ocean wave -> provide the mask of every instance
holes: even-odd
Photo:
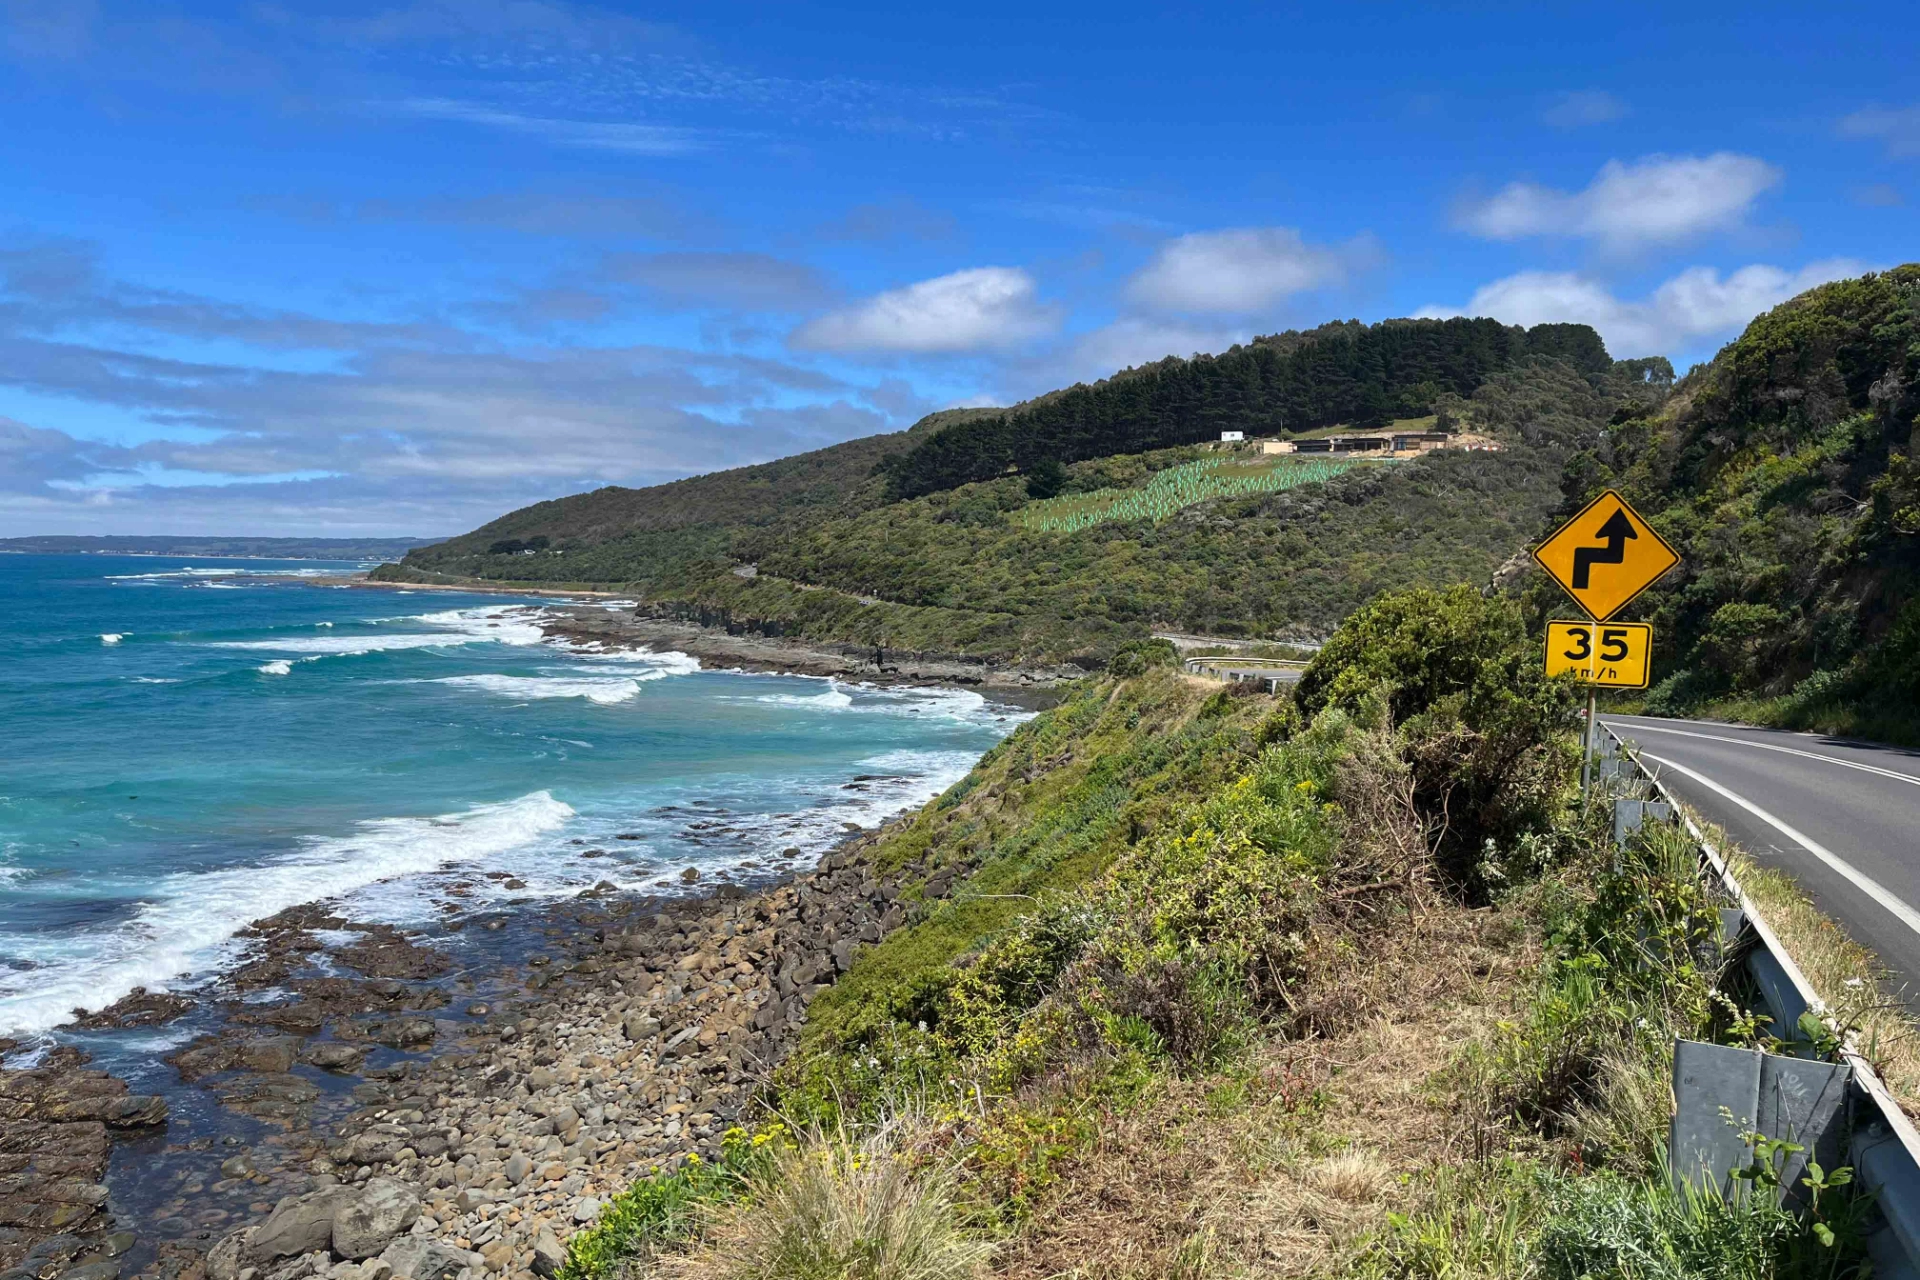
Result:
[[[141,986],[158,991],[180,987],[184,975],[203,974],[233,957],[232,936],[250,922],[302,903],[342,897],[391,878],[418,875],[456,864],[489,861],[541,839],[574,817],[574,810],[543,790],[511,800],[432,818],[383,818],[360,823],[350,835],[307,838],[298,849],[260,865],[166,876],[142,893],[146,901],[125,924],[82,940],[18,934],[0,939],[0,951],[35,961],[37,968],[18,974],[0,973],[0,1033],[35,1034],[69,1021],[75,1008],[99,1009]]]
[[[336,576],[343,571],[337,568],[314,568],[272,569],[187,566],[177,570],[121,575],[106,575],[106,581],[138,581],[191,580],[230,577],[260,577],[293,578]]]
[[[473,674],[434,679],[426,682],[461,688],[477,689],[499,696],[517,700],[561,698],[584,698],[597,704],[612,705],[630,700],[640,693],[640,679],[632,676],[616,676],[608,678],[581,678],[514,676],[499,674]],[[645,678],[660,678],[656,673]]]
[[[101,633],[99,637],[100,641],[103,645],[109,646],[119,644],[124,638],[124,633]]]
[[[699,659],[678,651],[657,651],[645,649],[600,649],[576,645],[567,647],[566,652],[573,658],[595,662],[609,662],[640,663],[671,674],[694,674],[703,669]]]
[[[308,635],[287,635],[258,640],[213,642],[211,647],[248,651],[261,651],[329,656],[351,656],[375,652],[486,643],[498,643],[519,646],[538,644],[544,637],[538,625],[524,620],[525,610],[519,606],[490,606],[378,620],[368,626],[386,622],[423,624],[437,629],[430,631],[382,631],[356,634]]]
[[[822,710],[842,710],[851,708],[854,702],[850,694],[836,688],[817,695],[770,694],[753,697],[754,701],[766,704]]]
[[[282,659],[265,663],[257,669],[260,674],[276,676],[286,676],[291,674],[291,660]]]
[[[1032,717],[1034,713],[995,703],[971,690],[910,686],[845,685],[828,677],[829,691],[819,694],[768,694],[751,696],[753,702],[821,711],[887,715],[950,720],[971,725],[985,725],[997,722],[1021,722]]]

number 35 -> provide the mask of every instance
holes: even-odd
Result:
[[[1628,632],[1618,628],[1602,628],[1600,632],[1600,660],[1609,663],[1620,662],[1627,657],[1629,650],[1627,638]],[[1572,632],[1575,642],[1575,647],[1564,652],[1564,658],[1575,661],[1586,660],[1592,653],[1592,631],[1588,629],[1577,629]]]

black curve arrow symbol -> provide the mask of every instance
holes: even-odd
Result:
[[[1595,564],[1619,564],[1625,560],[1625,540],[1637,538],[1637,533],[1623,510],[1618,508],[1595,534],[1606,542],[1605,548],[1585,546],[1574,549],[1572,585],[1575,590],[1588,589],[1591,566]]]

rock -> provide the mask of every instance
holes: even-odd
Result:
[[[623,1032],[628,1040],[637,1042],[649,1039],[658,1032],[660,1025],[657,1019],[644,1014],[628,1014],[623,1021]]]
[[[61,1280],[119,1280],[122,1265],[119,1259],[104,1259],[73,1267],[61,1273]]]
[[[60,1280],[119,1280],[119,1259],[115,1257],[105,1257],[96,1263],[82,1263],[77,1267],[70,1267],[60,1273]]]
[[[326,1249],[330,1246],[336,1213],[348,1202],[351,1192],[341,1188],[328,1188],[320,1191],[281,1199],[267,1219],[256,1228],[246,1251],[249,1259],[264,1262]]]
[[[75,1235],[62,1233],[45,1237],[32,1246],[21,1261],[19,1269],[37,1280],[49,1280],[60,1273],[66,1266],[85,1246],[87,1242]]]
[[[416,1236],[407,1236],[393,1242],[379,1256],[379,1260],[391,1267],[391,1275],[399,1280],[450,1280],[473,1262],[465,1252]]]
[[[208,1250],[205,1260],[206,1280],[237,1280],[247,1258],[251,1255],[250,1242],[253,1231],[252,1227],[243,1227],[224,1236]]]
[[[367,1132],[356,1136],[351,1142],[347,1158],[352,1162],[364,1165],[373,1165],[387,1162],[395,1158],[406,1145],[406,1137],[397,1134],[374,1132]]]
[[[292,1037],[264,1037],[244,1041],[237,1052],[237,1065],[248,1070],[266,1073],[283,1073],[290,1070],[296,1057],[297,1043]]]
[[[487,1270],[496,1273],[504,1273],[512,1261],[514,1252],[511,1244],[503,1240],[494,1242],[484,1247],[480,1252]]]
[[[602,1208],[601,1201],[591,1197],[583,1197],[574,1204],[572,1211],[572,1216],[575,1221],[583,1224],[592,1222],[600,1215]]]
[[[331,1239],[334,1252],[347,1259],[362,1260],[379,1254],[394,1237],[409,1228],[421,1213],[420,1197],[411,1186],[391,1178],[376,1177],[367,1182],[357,1198],[336,1214],[333,1220]]]
[[[543,1223],[532,1246],[532,1268],[535,1274],[549,1280],[558,1274],[566,1260],[566,1254],[549,1225]]]
[[[249,1154],[243,1153],[229,1158],[220,1165],[221,1175],[226,1178],[239,1178],[248,1176],[257,1170]]]
[[[505,1167],[505,1176],[510,1184],[518,1186],[532,1173],[534,1166],[532,1160],[523,1153],[515,1152],[507,1161]]]
[[[313,1045],[307,1050],[306,1059],[312,1065],[331,1071],[350,1071],[360,1063],[366,1054],[366,1048],[336,1041],[331,1041]]]

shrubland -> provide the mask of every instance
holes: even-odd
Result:
[[[1718,916],[1684,840],[1657,826],[1616,852],[1601,809],[1577,798],[1571,689],[1531,674],[1538,655],[1518,602],[1461,588],[1390,593],[1360,607],[1314,660],[1296,695],[1268,696],[1185,677],[1163,644],[1133,646],[999,746],[968,778],[872,846],[872,870],[924,868],[928,895],[810,1004],[801,1039],[763,1088],[758,1133],[736,1135],[737,1166],[667,1169],[629,1194],[637,1203],[698,1205],[609,1249],[599,1229],[575,1238],[569,1280],[595,1280],[621,1267],[700,1277],[1083,1276],[1858,1276],[1858,1201],[1836,1185],[1811,1221],[1782,1212],[1765,1193],[1725,1202],[1672,1192],[1661,1167],[1672,1037],[1766,1043],[1714,958]]]
[[[1527,333],[1485,321],[1391,322],[1275,336],[1218,356],[1167,361],[1007,410],[935,414],[906,433],[855,441],[784,460],[640,490],[604,489],[526,508],[376,572],[383,579],[611,588],[637,595],[645,613],[743,632],[1011,661],[1104,663],[1118,646],[1160,628],[1260,639],[1318,638],[1379,590],[1486,579],[1524,545],[1556,502],[1567,453],[1592,443],[1623,398],[1618,376],[1590,329],[1548,325]],[[1392,465],[1236,456],[1198,443],[1224,427],[1296,435],[1329,424],[1365,425],[1411,416],[1496,437],[1503,452],[1443,453]],[[1043,419],[1061,440],[1040,457],[962,459],[970,431],[1032,443]],[[944,480],[905,483],[931,457]]]
[[[1911,742],[1920,740],[1920,482],[1912,452],[1914,424],[1920,413],[1920,263],[1891,270],[1816,288],[1759,317],[1709,364],[1691,372],[1664,403],[1636,412],[1624,406],[1592,448],[1578,451],[1566,467],[1566,513],[1606,486],[1620,489],[1683,554],[1683,561],[1626,615],[1655,623],[1657,669],[1665,674],[1643,705],[1656,714],[1706,713]]]

